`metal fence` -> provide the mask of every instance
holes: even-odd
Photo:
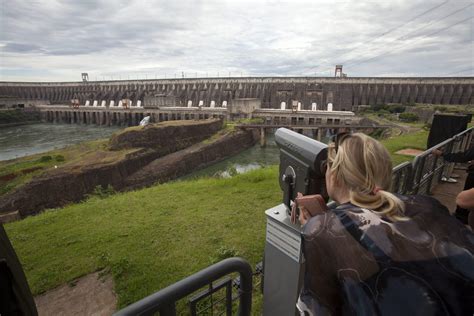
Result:
[[[454,164],[444,161],[442,157],[435,156],[431,153],[435,149],[442,149],[446,153],[452,153],[461,152],[467,150],[471,143],[474,132],[474,128],[470,128],[462,132],[427,150],[416,156],[412,162],[406,162],[399,165],[393,169],[392,186],[392,192],[403,194],[430,194],[433,188],[440,182],[443,177],[449,178],[453,168]]]
[[[198,302],[203,299],[208,298],[217,291],[223,289],[226,291],[223,300],[225,305],[222,314],[232,315],[232,289],[233,281],[228,277],[221,279],[222,278],[236,272],[240,274],[237,280],[238,295],[234,298],[239,300],[238,315],[245,316],[250,315],[252,299],[252,278],[253,276],[252,269],[248,262],[241,258],[234,257],[223,260],[169,286],[141,300],[130,305],[114,314],[115,316],[132,315],[153,315],[158,313],[162,316],[176,315],[176,302],[202,288],[207,286],[207,289],[195,295],[189,300],[190,310],[190,314],[194,315],[198,313]],[[213,315],[212,307],[216,302],[211,302],[211,310],[204,308],[207,315]],[[217,280],[216,284],[212,283]]]

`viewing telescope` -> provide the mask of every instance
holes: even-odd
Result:
[[[267,221],[266,230],[266,238],[264,260],[264,295],[263,316],[278,315],[299,315],[295,305],[303,282],[304,270],[304,261],[301,248],[301,228],[299,222],[292,223],[290,219],[291,205],[299,191],[302,195],[321,194],[327,202],[325,179],[325,172],[327,157],[327,145],[285,128],[279,128],[275,134],[275,140],[280,150],[279,184],[283,192],[283,203],[265,211]]]
[[[328,200],[326,189],[325,178],[327,155],[327,145],[298,133],[285,128],[279,128],[275,134],[275,140],[280,150],[279,181],[280,187],[283,191],[283,203],[286,204],[288,215],[291,209],[291,203],[295,198],[298,191],[304,195],[317,194],[321,194],[326,201]]]

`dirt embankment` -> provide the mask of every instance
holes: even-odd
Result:
[[[205,139],[222,129],[223,123],[221,120],[208,120],[204,121],[172,121],[151,125],[144,127],[134,127],[126,129],[125,131],[112,136],[110,142],[110,150],[117,150],[135,148],[146,148],[161,151],[173,152],[189,146]]]
[[[253,145],[258,137],[252,132],[239,131],[215,134],[222,126],[222,122],[218,120],[206,120],[208,121],[185,122],[181,125],[176,121],[171,124],[159,124],[140,129],[132,128],[112,137],[110,147],[115,150],[127,149],[123,155],[121,151],[110,151],[96,152],[78,162],[67,164],[57,169],[50,170],[39,176],[12,192],[0,197],[0,215],[18,211],[20,216],[23,217],[37,213],[44,209],[49,208],[59,207],[69,203],[81,201],[98,186],[106,187],[110,185],[116,190],[126,190],[150,185],[156,182],[165,182],[225,158]]]
[[[259,136],[256,131],[241,131],[232,132],[226,133],[210,142],[201,142],[190,147],[155,160],[126,179],[126,187],[132,189],[151,185],[157,182],[162,183],[174,179],[222,160],[254,145]]]

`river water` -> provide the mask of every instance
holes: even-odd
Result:
[[[274,133],[266,134],[266,146],[262,147],[258,144],[232,157],[208,167],[197,171],[185,176],[179,179],[186,179],[204,177],[222,177],[226,178],[238,173],[242,173],[269,165],[279,165],[279,149],[275,142]],[[322,137],[322,142],[327,143],[332,135],[328,134]],[[313,135],[305,135],[311,137]]]
[[[116,131],[121,127],[109,127],[89,125],[63,124],[51,124],[39,123],[41,124],[24,125],[12,127],[0,128],[0,160],[7,160],[29,155],[40,153],[64,147],[81,142],[110,137]]]
[[[110,137],[114,132],[120,129],[120,127],[100,127],[92,125],[60,124],[42,124],[24,125],[4,128],[0,128],[0,160],[7,160],[34,154],[41,153],[78,143],[97,139]],[[232,157],[206,168],[192,173],[180,179],[188,179],[213,176],[220,177],[228,177],[237,173],[241,173],[268,165],[279,164],[279,150],[275,143],[273,135],[267,135],[267,144],[264,148],[256,145]]]
[[[203,169],[194,172],[179,179],[189,179],[203,177],[229,177],[237,173],[241,173],[260,168],[267,165],[274,165],[279,164],[279,150],[274,140],[274,135],[267,135],[267,143],[265,147],[262,147],[258,144],[236,155]]]

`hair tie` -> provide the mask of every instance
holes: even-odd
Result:
[[[381,189],[382,191],[382,188],[376,186],[373,191],[374,194],[378,193]]]

